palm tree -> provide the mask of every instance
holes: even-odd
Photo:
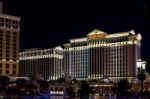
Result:
[[[129,90],[131,87],[127,79],[123,80],[120,80],[117,85],[117,90],[116,90],[118,95],[121,96],[128,96]]]
[[[82,81],[81,84],[80,91],[79,91],[81,99],[84,97],[86,98],[84,99],[88,99],[90,90],[89,85],[87,81]]]

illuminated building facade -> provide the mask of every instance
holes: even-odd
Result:
[[[79,39],[71,39],[70,42],[72,43],[68,44],[64,44],[64,65],[65,75],[68,76],[72,76],[74,78],[78,78],[79,80],[82,79],[86,79],[88,76],[88,66],[89,68],[88,64],[89,66],[88,61],[88,50],[86,38],[81,38],[80,40],[82,41],[78,42],[75,41]],[[83,47],[80,47],[81,46]]]
[[[19,40],[20,24],[20,17],[13,16],[9,15],[3,14],[3,4],[0,0],[0,75],[18,75],[19,73]]]
[[[63,49],[59,46],[51,49],[30,49],[20,53],[20,59],[19,57],[20,61],[20,76],[28,77],[32,78],[34,77],[38,77],[40,79],[51,80],[55,80],[63,76],[63,65],[62,67],[63,63],[62,64],[63,60]]]
[[[112,34],[108,34],[105,32],[95,29],[95,30],[88,34],[87,37],[74,39],[70,39],[70,43],[64,44],[64,65],[66,69],[66,74],[64,75],[70,75],[74,78],[81,80],[86,79],[99,79],[105,77],[109,77],[113,82],[118,81],[121,79],[129,79],[137,75],[137,70],[136,61],[141,58],[141,40],[142,38],[140,34],[136,34],[133,30],[126,32],[116,33]]]

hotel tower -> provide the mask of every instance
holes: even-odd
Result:
[[[58,47],[47,49],[31,49],[25,50],[25,51],[20,53],[20,58],[19,56],[20,62],[20,66],[19,70],[20,72],[20,76],[33,78],[36,77],[37,79],[54,80],[55,80],[63,76],[63,50],[59,45]]]
[[[3,4],[0,0],[0,75],[18,75],[19,73],[19,69],[18,71],[19,67],[19,38],[20,26],[19,28],[20,24],[20,17],[13,16],[11,15],[3,14]]]
[[[116,82],[120,80],[121,79],[130,79],[133,77],[137,76],[137,68],[136,64],[137,60],[141,58],[141,40],[142,38],[140,34],[135,34],[134,30],[124,32],[109,34],[105,32],[95,29],[85,37],[81,38],[70,39],[69,43],[64,44],[64,64],[65,76],[71,76],[76,79],[80,80],[95,79],[100,79],[104,77],[107,77],[114,82]]]

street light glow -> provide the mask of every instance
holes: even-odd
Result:
[[[141,59],[138,59],[136,64],[138,68],[145,69],[146,67],[146,61],[141,61]]]

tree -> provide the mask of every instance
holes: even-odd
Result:
[[[114,83],[114,87],[113,85],[112,89],[115,95],[117,92],[117,83]]]
[[[146,73],[147,71],[150,75],[150,59],[148,58],[145,59],[146,63]]]
[[[75,90],[73,86],[71,86],[65,90],[67,91],[67,92],[70,97],[71,98],[75,98],[76,94]]]
[[[20,86],[23,86],[25,84],[26,80],[24,79],[17,79],[16,83]]]
[[[6,90],[7,85],[9,84],[10,78],[7,76],[0,75],[0,93],[4,93]]]
[[[89,87],[89,93],[93,95],[95,94],[96,90],[96,88],[94,87]]]
[[[120,80],[117,85],[117,92],[119,95],[120,96],[127,96],[129,92],[130,91],[128,91],[131,87],[127,79],[123,80]]]
[[[79,87],[78,81],[76,79],[72,79],[74,80],[71,80],[70,85],[70,87],[66,89],[66,90],[68,94],[71,98],[74,98],[78,95]]]
[[[63,77],[59,78],[57,80],[58,83],[62,83],[66,81],[67,80]]]
[[[81,99],[83,97],[88,98],[89,96],[89,94],[90,90],[89,85],[87,81],[82,81],[81,84],[80,91],[79,91]]]
[[[89,83],[92,84],[96,84],[97,82],[97,80],[96,79],[93,79],[89,80]]]
[[[40,84],[40,88],[41,92],[48,92],[48,88],[49,84],[47,81],[40,80],[36,80],[38,81],[36,82]]]
[[[0,75],[0,82],[9,82],[10,80],[10,78],[8,76]]]
[[[72,81],[71,79],[71,84],[77,84],[79,82],[75,79],[73,79]]]

